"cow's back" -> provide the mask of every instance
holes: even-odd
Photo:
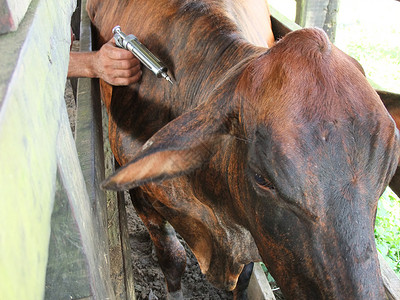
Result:
[[[237,25],[244,37],[250,42],[259,46],[267,46],[271,47],[274,41],[269,15],[268,3],[264,0],[227,0],[223,1],[207,0],[180,0],[176,1],[160,0],[109,1],[89,0],[87,3],[87,9],[89,16],[96,28],[100,29],[99,42],[103,43],[112,37],[111,30],[115,24],[123,24],[133,32],[140,39],[146,36],[156,28],[168,31],[170,17],[186,11],[190,15],[190,10],[194,9],[203,14],[207,14],[207,10],[211,10],[215,8],[219,8],[224,17],[228,17],[233,23]]]
[[[124,1],[108,1],[88,0],[87,5],[88,13],[97,31],[97,48],[112,38],[112,28],[119,24],[125,33],[134,35],[167,65],[175,82],[173,86],[163,80],[157,78],[143,67],[142,83],[120,88],[113,88],[105,82],[101,83],[102,98],[106,105],[110,118],[109,126],[111,146],[119,164],[126,164],[142,145],[156,132],[174,118],[208,100],[215,87],[237,63],[260,51],[256,46],[266,47],[274,41],[270,25],[268,6],[265,0],[213,1],[209,0],[193,1],[144,0]]]

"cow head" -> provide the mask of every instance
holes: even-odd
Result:
[[[287,297],[293,299],[382,299],[384,294],[375,245],[373,231],[378,199],[388,184],[398,163],[398,133],[394,123],[375,92],[368,83],[357,63],[332,45],[322,31],[315,29],[304,29],[288,35],[265,53],[247,63],[245,68],[237,68],[232,77],[218,87],[212,99],[168,124],[151,138],[132,162],[121,169],[104,183],[104,188],[125,189],[186,174],[199,178],[212,170],[218,185],[218,192],[209,186],[197,187],[197,193],[202,193],[211,199],[224,193],[227,214],[231,221],[250,230],[263,259]]]

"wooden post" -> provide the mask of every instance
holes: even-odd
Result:
[[[68,133],[68,119],[64,99],[64,91],[69,55],[69,38],[70,18],[76,3],[72,0],[61,1],[51,0],[33,0],[16,32],[0,35],[0,66],[0,190],[0,298],[10,300],[28,299],[39,300],[44,298],[46,269],[48,257],[51,217],[57,184],[57,171],[64,157],[57,151],[71,141],[72,135],[63,135],[65,127]],[[27,2],[16,0],[14,4],[21,4]]]
[[[386,294],[388,300],[400,300],[400,280],[395,273],[384,259],[381,254],[378,254],[381,270],[383,280],[385,288]]]
[[[0,34],[6,33],[8,32],[17,30],[19,24],[22,20],[32,0],[0,0]]]
[[[101,102],[99,90],[98,81],[94,79],[80,78],[78,82],[77,116],[76,133],[76,142],[78,153],[92,205],[97,219],[97,231],[102,234],[99,239],[102,255],[107,259],[102,263],[107,266],[104,276],[109,282],[116,300],[136,300],[135,296],[133,274],[129,243],[129,238],[124,198],[122,193],[109,192],[105,193],[99,189],[99,183],[114,172],[114,159],[108,139],[108,121],[105,109]],[[91,23],[86,11],[86,0],[81,1],[80,51],[93,51]]]
[[[296,23],[303,27],[318,27],[323,29],[328,35],[331,41],[334,42],[336,33],[336,19],[339,7],[339,0],[297,0],[296,9]]]
[[[91,102],[98,91],[95,80],[81,79],[79,84],[83,92],[78,94],[79,118],[75,144],[70,127],[64,97],[64,92],[69,59],[71,15],[76,5],[76,0],[32,0],[26,15],[15,32],[0,36],[0,128],[0,248],[0,298],[10,300],[30,299],[35,300],[52,299],[115,299],[110,277],[110,260],[108,254],[107,229],[105,213],[106,201],[104,193],[99,189],[99,183],[104,177],[104,163],[101,124],[101,106],[99,101]],[[89,35],[85,45],[90,45],[92,35]],[[18,1],[19,8],[26,1]]]

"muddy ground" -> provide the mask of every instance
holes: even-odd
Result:
[[[166,299],[164,283],[164,277],[158,265],[154,249],[148,233],[142,222],[137,216],[129,198],[126,203],[128,218],[128,226],[130,237],[130,242],[135,282],[135,290],[137,299]],[[232,299],[232,294],[228,292],[219,290],[210,285],[205,279],[204,275],[201,273],[197,262],[193,255],[182,240],[187,252],[187,266],[182,281],[183,287],[183,291],[185,299]],[[157,298],[153,298],[154,294]]]

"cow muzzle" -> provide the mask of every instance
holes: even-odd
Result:
[[[280,212],[280,219],[271,226],[270,220],[263,219],[264,228],[257,228],[258,233],[265,229],[273,231],[259,235],[256,241],[263,259],[287,299],[338,299],[384,299],[384,291],[374,238],[373,225],[374,214],[368,208],[368,204],[354,202],[352,205],[347,205],[346,209],[342,209],[330,207],[316,220],[310,221],[295,214],[290,211]]]

